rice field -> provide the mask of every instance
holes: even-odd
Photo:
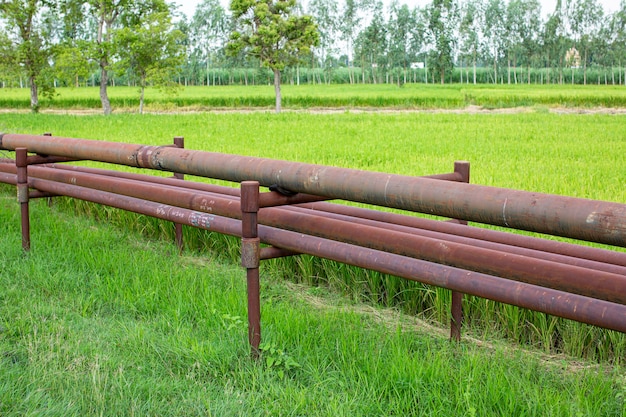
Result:
[[[0,302],[0,415],[172,414],[199,415],[541,415],[624,416],[626,388],[623,369],[626,354],[625,335],[471,297],[464,304],[466,323],[461,346],[449,345],[441,334],[449,320],[449,292],[307,256],[263,262],[263,362],[255,364],[247,359],[243,279],[238,264],[238,241],[185,228],[186,253],[178,259],[169,223],[60,198],[49,208],[43,200],[33,203],[34,251],[26,256],[19,252],[19,231],[12,187],[0,187],[1,277],[3,291]],[[456,159],[471,162],[471,183],[626,203],[626,114],[626,90],[619,87],[415,85],[402,86],[284,86],[286,113],[272,114],[273,87],[189,87],[172,96],[153,90],[148,93],[149,114],[135,115],[137,89],[119,86],[109,90],[116,113],[108,118],[89,111],[100,107],[96,88],[60,89],[54,101],[42,104],[43,115],[14,111],[28,108],[28,90],[0,90],[0,132],[29,133],[157,145],[170,144],[174,136],[184,136],[186,148],[411,175],[450,172]],[[523,110],[455,112],[471,105],[491,109],[525,106]],[[416,331],[413,316],[435,326]],[[614,111],[594,112],[597,106]],[[305,111],[332,107],[334,111]],[[574,111],[554,112],[568,106]]]
[[[286,110],[321,108],[349,109],[354,108],[436,109],[461,109],[471,105],[491,109],[521,107],[535,107],[540,110],[546,107],[591,108],[595,107],[626,108],[626,90],[623,86],[601,85],[537,85],[529,86],[525,85],[407,84],[400,86],[393,84],[351,84],[315,85],[309,84],[295,85],[285,82],[282,87],[283,105]],[[230,86],[193,86],[181,87],[170,92],[148,87],[145,99],[146,110],[159,112],[180,110],[243,109],[253,108],[270,109],[274,106],[274,90],[272,85],[251,86],[234,85]],[[100,109],[99,87],[57,88],[52,99],[40,97],[41,110],[60,109]],[[135,87],[118,86],[107,89],[114,110],[126,112],[136,112],[139,106],[139,90]],[[16,89],[0,89],[0,109],[29,109],[29,88]]]

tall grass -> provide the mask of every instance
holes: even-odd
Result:
[[[266,113],[238,114],[190,114],[100,117],[10,114],[4,115],[0,130],[32,133],[51,131],[56,135],[151,144],[168,144],[173,136],[185,135],[187,148],[266,157],[413,175],[423,175],[451,171],[454,160],[469,160],[472,164],[472,183],[626,203],[626,171],[623,167],[623,157],[626,153],[626,132],[622,116],[611,115],[545,114],[540,112],[517,114],[310,114],[296,113],[277,115]],[[469,333],[505,337],[552,352],[562,352],[602,360],[621,362],[626,358],[626,339],[624,335],[570,322],[468,296],[465,307]],[[263,263],[274,273],[302,283],[331,286],[356,299],[392,306],[443,324],[448,323],[449,295],[446,291],[309,257]],[[223,254],[224,258],[236,259],[238,243],[230,239],[186,230],[186,239],[191,247],[207,247]],[[130,222],[149,236],[172,233],[168,225],[142,218]],[[107,220],[117,218],[120,225],[129,223],[128,219],[112,211]],[[80,205],[79,210],[98,210],[88,205]]]
[[[173,243],[148,239],[128,230],[83,216],[69,216],[59,203],[31,202],[33,249],[27,255],[20,249],[18,212],[10,187],[0,185],[0,286],[0,413],[4,416],[33,415],[66,416],[105,415],[109,416],[154,415],[287,416],[455,415],[620,416],[625,413],[623,368],[598,366],[561,359],[547,363],[544,357],[498,344],[451,343],[416,324],[413,319],[388,310],[372,310],[318,289],[289,285],[264,273],[262,277],[263,355],[260,361],[250,360],[246,343],[244,273],[238,266],[218,262],[211,254],[179,256]]]

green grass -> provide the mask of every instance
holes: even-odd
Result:
[[[620,86],[592,85],[586,86],[574,85],[482,85],[452,84],[441,85],[425,84],[406,84],[401,87],[393,84],[361,85],[291,85],[286,82],[283,86],[283,104],[286,109],[319,108],[352,108],[356,107],[373,108],[385,107],[401,109],[456,109],[474,105],[490,108],[506,108],[522,106],[577,107],[626,107],[626,89]],[[174,94],[167,94],[157,89],[146,89],[146,107],[148,111],[170,111],[183,108],[200,110],[216,108],[273,108],[275,99],[273,85],[259,86],[237,86],[183,87]],[[101,105],[97,86],[78,88],[58,88],[53,99],[41,98],[41,109],[100,109]],[[137,87],[109,87],[109,96],[114,109],[125,111],[136,111],[139,106],[139,95]],[[19,109],[29,109],[29,89],[0,89],[0,108]]]
[[[0,287],[0,414],[8,416],[27,415],[75,416],[100,415],[339,416],[410,415],[623,416],[626,412],[624,371],[620,366],[604,367],[562,358],[550,358],[497,343],[450,343],[436,331],[422,327],[411,318],[390,310],[373,309],[329,293],[325,289],[296,286],[264,273],[262,279],[264,354],[258,363],[249,358],[246,339],[244,271],[239,267],[218,262],[210,254],[178,256],[174,243],[147,239],[133,232],[85,217],[69,217],[62,204],[37,201],[31,203],[33,248],[27,255],[20,250],[19,214],[9,186],[2,186],[0,197]]]
[[[423,175],[451,171],[454,160],[467,160],[472,162],[472,183],[626,203],[626,171],[623,157],[626,153],[626,130],[623,116],[533,113],[511,114],[357,114],[348,112],[340,114],[318,114],[296,113],[277,115],[269,113],[225,114],[116,115],[112,117],[92,116],[5,114],[0,122],[0,131],[24,133],[52,132],[56,135],[148,144],[168,144],[174,136],[184,136],[187,148],[299,161],[411,175]],[[522,344],[538,347],[548,352],[560,352],[602,361],[623,362],[626,357],[626,337],[622,334],[604,331],[508,306],[503,306],[470,297],[464,306],[469,320],[464,332],[482,337],[504,337]],[[358,270],[315,258],[303,257],[264,264],[275,274],[306,284],[331,286],[354,299],[395,307],[443,324],[448,323],[449,293],[445,290],[420,286],[373,272]],[[238,244],[227,238],[210,237],[187,230],[186,238],[191,248],[205,248],[225,254],[224,259],[235,260]],[[78,205],[78,211],[86,211],[122,225],[128,222],[126,217],[100,211],[88,205]],[[158,222],[141,221],[136,229],[152,236],[171,233]]]

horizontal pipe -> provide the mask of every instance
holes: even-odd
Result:
[[[589,296],[619,303],[626,304],[626,276],[559,263],[450,241],[390,230],[384,227],[378,227],[299,213],[279,208],[267,208],[259,210],[259,222],[271,226],[289,229],[298,232],[413,257],[469,270]],[[44,173],[47,178],[162,203],[230,217],[240,217],[239,202],[216,194],[208,195],[195,193],[172,187],[165,187],[128,180],[124,181],[91,174],[56,172],[47,168]],[[31,166],[31,176],[42,175],[42,168]]]
[[[563,242],[481,228],[473,227],[423,218],[342,205],[326,203],[315,203],[313,204],[303,204],[299,207],[321,211],[325,213],[333,213],[380,222],[405,226],[413,228],[429,230],[447,234],[518,247],[583,259],[626,267],[626,253]]]
[[[79,159],[94,160],[130,166],[170,171],[236,182],[254,180],[265,186],[276,184],[286,190],[448,217],[612,245],[626,248],[626,204],[615,203],[460,183],[293,162],[163,147],[45,136],[5,134],[0,137],[0,148],[12,150],[18,147],[27,147],[31,152]]]
[[[585,247],[564,242],[558,242],[526,236],[469,227],[461,227],[438,221],[335,204],[323,203],[301,205],[308,210],[314,210],[325,217],[342,216],[352,222],[370,221],[383,227],[468,244],[528,256],[609,272],[623,274],[626,263],[626,254],[604,249]],[[139,174],[91,168],[62,165],[49,165],[55,169],[72,172],[89,173],[111,177],[132,179],[138,181],[147,182],[238,196],[239,192],[237,188],[201,183],[189,182],[181,183],[172,179]],[[15,172],[14,160],[6,160],[12,164],[0,165],[0,169]],[[292,210],[300,210],[296,206],[286,208]],[[39,169],[39,167],[31,167],[31,171]]]
[[[319,202],[311,204],[302,204],[301,207],[322,212],[326,215],[333,213],[349,216],[353,218],[361,218],[389,224],[396,224],[422,230],[428,230],[455,236],[470,238],[476,241],[490,242],[564,256],[588,260],[599,263],[617,265],[626,268],[626,253],[562,242],[480,228],[462,226],[429,219],[337,204]],[[58,165],[51,165],[52,167],[77,172],[84,172],[174,186],[234,196],[239,196],[239,188],[187,181],[184,185],[169,178],[157,177],[150,175],[132,173],[76,166]]]
[[[513,305],[626,333],[626,306],[592,298],[482,274],[334,241],[260,225],[259,236],[263,242],[280,248],[321,257],[356,266],[371,269],[409,279]],[[241,222],[236,220],[115,194],[57,182],[35,178],[32,185],[38,189],[110,206],[229,235],[241,236]]]

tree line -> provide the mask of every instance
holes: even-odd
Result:
[[[538,0],[435,0],[423,7],[412,7],[395,0],[386,6],[379,0],[309,0],[305,6],[293,0],[231,0],[228,10],[217,0],[202,0],[192,16],[186,16],[164,0],[0,0],[0,87],[27,87],[31,89],[31,106],[35,111],[39,105],[39,95],[52,95],[56,86],[99,85],[101,102],[105,115],[111,112],[106,86],[122,84],[138,86],[142,99],[144,90],[149,84],[171,89],[181,85],[247,84],[274,84],[277,88],[277,107],[281,76],[294,83],[402,83],[413,82],[440,83],[456,82],[477,83],[578,83],[601,82],[615,84],[626,84],[626,0],[622,0],[618,11],[606,14],[598,0],[557,0],[556,8],[544,17]]]

